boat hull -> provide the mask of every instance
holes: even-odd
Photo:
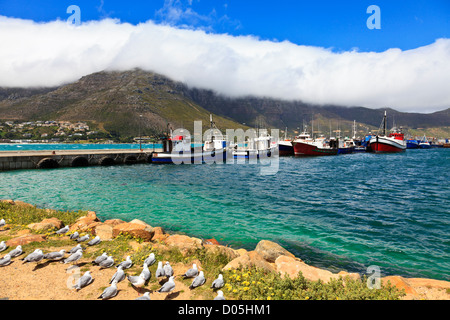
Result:
[[[291,141],[280,141],[279,144],[279,156],[290,156],[294,155],[294,149],[292,145]]]
[[[312,144],[300,142],[293,142],[294,152],[295,156],[326,156],[337,155],[338,153],[338,149],[336,148],[322,148]]]
[[[338,150],[338,154],[350,154],[354,152],[354,147],[342,147],[344,148],[339,148]]]
[[[370,151],[376,153],[391,153],[402,152],[406,150],[406,141],[385,137],[380,137],[376,136],[370,140],[369,145]]]
[[[415,140],[407,140],[407,149],[415,149],[419,148],[419,143]]]
[[[157,164],[182,164],[180,163],[189,164],[194,164],[211,163],[218,162],[222,163],[226,161],[227,151],[216,151],[214,152],[207,152],[193,153],[185,152],[187,153],[179,152],[169,153],[165,152],[161,153],[153,153],[151,162]]]

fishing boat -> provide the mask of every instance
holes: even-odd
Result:
[[[279,146],[279,142],[275,140],[272,136],[267,133],[267,130],[263,129],[264,130],[258,130],[257,137],[252,138],[248,139],[245,143],[241,144],[235,144],[231,146],[232,154],[234,158],[257,159],[264,157],[271,157]]]
[[[151,163],[178,164],[184,163],[187,164],[195,164],[219,162],[223,162],[226,160],[227,152],[227,141],[219,134],[215,134],[213,129],[216,128],[211,115],[210,118],[210,127],[211,125],[210,135],[203,145],[204,146],[192,146],[191,137],[183,134],[183,129],[177,131],[181,135],[174,135],[172,131],[162,139],[163,148],[163,152],[153,152],[151,156]]]
[[[426,135],[424,135],[424,136],[418,145],[419,145],[419,148],[423,149],[427,149],[431,148],[431,146],[426,137]]]
[[[279,150],[279,156],[292,156],[294,155],[294,151],[292,143],[292,140],[287,138],[287,127],[285,130],[285,135],[284,140],[280,140],[278,144]]]
[[[317,139],[313,139],[306,131],[303,132],[292,141],[295,156],[323,156],[338,155],[338,146],[336,140],[330,140],[329,144],[326,144],[325,139],[321,137]]]
[[[387,137],[386,132],[386,120],[387,122],[386,110],[384,116],[382,123],[383,127],[383,135],[378,134],[370,139],[369,144],[369,148],[371,152],[380,153],[389,153],[402,152],[406,150],[406,142],[404,139],[404,135],[402,132],[401,128],[397,129],[396,127],[392,128],[390,133]]]
[[[415,139],[408,139],[407,141],[406,139],[407,145],[407,149],[415,149],[419,148],[419,142]]]

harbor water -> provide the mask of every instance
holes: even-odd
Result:
[[[361,153],[328,157],[295,158],[291,157],[279,158],[279,169],[275,175],[261,175],[257,164],[154,165],[144,164],[104,167],[64,168],[48,170],[14,170],[0,173],[0,199],[15,199],[31,203],[40,207],[67,210],[95,210],[101,219],[119,218],[127,221],[138,218],[152,225],[202,238],[215,238],[223,244],[252,250],[261,239],[274,240],[309,264],[336,272],[343,270],[365,274],[368,266],[379,265],[382,275],[395,275],[430,278],[450,281],[450,149],[416,149],[397,154],[379,154]]]

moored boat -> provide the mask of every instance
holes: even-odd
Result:
[[[323,156],[338,155],[338,150],[337,141],[333,140],[327,145],[324,138],[313,139],[305,130],[304,132],[295,138],[292,142],[294,150],[294,156]]]
[[[431,146],[426,137],[426,135],[424,135],[424,137],[422,139],[419,144],[419,148],[423,149],[427,149],[431,148]]]
[[[391,128],[391,132],[387,137],[386,132],[386,110],[385,112],[383,122],[383,135],[377,135],[371,138],[369,142],[369,148],[371,152],[380,153],[391,153],[402,152],[406,150],[406,142],[404,139],[404,135],[401,131],[401,127],[399,130],[395,126],[392,130]]]

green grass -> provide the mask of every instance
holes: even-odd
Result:
[[[320,281],[310,281],[305,278],[300,271],[297,278],[293,279],[287,276],[282,277],[280,274],[267,272],[262,269],[252,268],[243,269],[228,271],[224,273],[224,277],[225,285],[223,289],[225,296],[236,299],[253,300],[397,300],[405,295],[404,291],[400,291],[389,283],[383,286],[379,289],[369,289],[366,284],[367,279],[357,280],[346,278],[332,279],[327,283]]]

